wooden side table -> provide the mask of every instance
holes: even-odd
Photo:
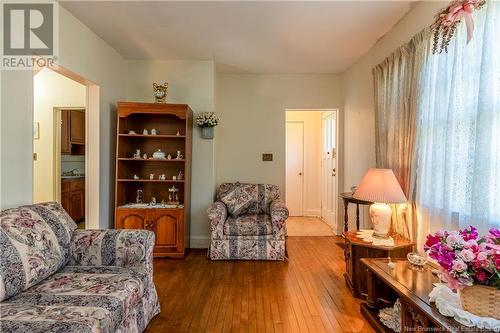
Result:
[[[388,259],[361,259],[362,263],[367,272],[368,295],[367,302],[361,304],[361,313],[378,333],[394,333],[394,331],[384,326],[379,319],[379,312],[381,308],[392,306],[396,299],[400,299],[401,307],[401,316],[402,332],[492,332],[474,327],[465,327],[450,317],[443,316],[437,309],[434,303],[429,302],[429,293],[434,288],[433,284],[440,281],[432,272],[432,268],[428,264],[422,269],[417,270],[409,268],[406,260],[392,260],[396,264],[394,269],[388,268]]]
[[[359,205],[371,205],[373,202],[366,201],[357,199],[353,197],[353,192],[345,192],[340,194],[340,196],[343,200],[344,206],[344,231],[347,232],[348,230],[348,207],[349,203],[353,203],[356,204],[356,228],[358,231],[360,226],[359,211]]]
[[[374,245],[357,237],[356,232],[343,232],[345,242],[344,247],[344,254],[346,265],[346,271],[344,274],[345,281],[355,298],[366,298],[368,293],[367,280],[368,280],[367,271],[362,267],[361,258],[405,258],[408,253],[412,251],[414,243],[400,235],[396,233],[391,233],[390,236],[394,238],[395,246],[391,247]]]

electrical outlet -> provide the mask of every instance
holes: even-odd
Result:
[[[273,161],[273,154],[271,153],[263,153],[262,156],[262,161]]]

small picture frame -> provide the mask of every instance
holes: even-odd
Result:
[[[39,140],[40,138],[40,129],[39,122],[34,122],[33,127],[33,139],[35,140]]]

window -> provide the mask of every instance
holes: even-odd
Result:
[[[500,2],[491,1],[487,3],[483,9],[474,13],[475,29],[473,40],[467,46],[465,28],[462,22],[446,54],[431,55],[422,68],[419,91],[417,137],[417,206],[421,218],[430,222],[431,232],[442,228],[453,229],[462,228],[471,224],[477,226],[483,234],[492,226],[500,226],[500,15]]]

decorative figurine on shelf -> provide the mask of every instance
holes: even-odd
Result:
[[[168,189],[169,194],[168,196],[168,200],[167,204],[178,205],[179,203],[179,197],[178,195],[179,189],[174,186],[176,185],[174,185]]]
[[[143,155],[143,159],[147,160],[148,158],[148,156],[145,152]]]
[[[183,172],[181,171],[179,171],[179,173],[177,177],[178,180],[183,180]]]
[[[151,128],[151,135],[157,135],[157,130],[153,128],[152,130]]]
[[[133,156],[134,158],[139,159],[141,158],[141,150],[139,149],[137,149]]]
[[[153,159],[165,159],[165,153],[160,150],[162,149],[158,149],[157,151],[153,153]]]
[[[133,177],[134,180],[139,180],[140,178],[138,175],[134,174]]]
[[[166,205],[166,203],[164,199],[162,199],[161,204],[162,205]]]
[[[156,198],[154,195],[151,199],[150,204],[151,206],[155,206],[156,204]]]
[[[173,159],[172,158],[171,154],[168,154],[167,159],[169,160]]]
[[[136,192],[136,203],[141,204],[139,203],[143,203],[143,191],[142,189],[138,189]]]
[[[166,175],[165,174],[161,174],[159,177],[159,180],[166,180]]]
[[[143,135],[148,135],[149,134],[147,129],[143,129]]]
[[[183,159],[183,156],[180,150],[178,150],[177,153],[176,159]]]
[[[176,136],[180,136],[181,134],[180,128],[177,128],[176,131]]]
[[[156,103],[166,103],[166,99],[168,90],[168,83],[165,82],[163,85],[158,85],[160,84],[153,83],[153,88],[155,100]]]
[[[175,180],[173,181],[177,180],[177,176],[173,175],[175,176],[172,176],[172,180]]]
[[[151,180],[154,180],[154,175],[152,172],[149,176],[150,181]]]
[[[136,135],[136,132],[134,130],[130,130],[129,129],[128,134],[132,135]]]

